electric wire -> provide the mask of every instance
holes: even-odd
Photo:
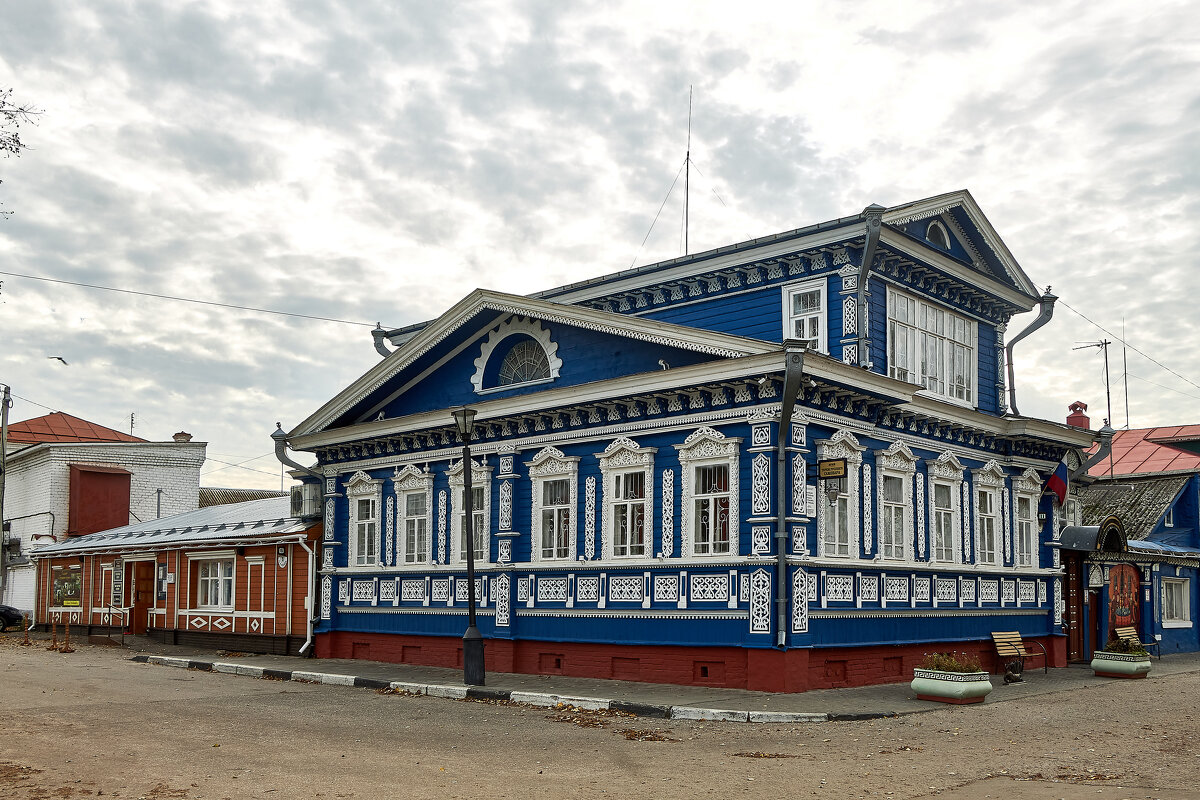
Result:
[[[1079,311],[1075,309],[1060,298],[1058,302],[1094,326],[1144,357],[1159,367],[1174,375],[1189,384],[1200,390],[1200,385],[1177,372],[1151,356],[1126,341],[1119,336],[1105,328]]]
[[[253,307],[185,297],[160,294],[46,277],[5,271],[0,271],[1,275],[73,286],[168,300],[220,307],[229,309],[284,316],[358,326],[376,327],[379,323],[362,322]]]
[[[663,201],[658,210],[644,239],[631,260],[630,267],[632,268],[636,262],[637,257],[645,246],[662,211],[670,197],[677,182],[679,177],[682,173],[687,162],[686,161],[681,165]]]

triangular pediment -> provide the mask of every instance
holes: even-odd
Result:
[[[377,420],[483,402],[490,398],[590,382],[705,361],[772,352],[776,347],[768,342],[599,310],[477,289],[435,320],[422,327],[394,351],[289,433],[290,437]],[[531,353],[545,356],[544,377],[492,386],[493,356],[500,358],[514,342],[528,342]]]
[[[964,265],[983,278],[991,280],[1031,298],[1037,298],[1039,292],[968,191],[961,190],[889,208],[882,214],[885,226],[920,244],[928,251]]]

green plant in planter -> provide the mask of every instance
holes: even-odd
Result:
[[[1140,642],[1115,638],[1106,643],[1104,649],[1095,652],[1090,666],[1097,676],[1121,678],[1144,678],[1151,668],[1150,655]]]
[[[1132,655],[1150,655],[1144,646],[1139,642],[1118,638],[1114,638],[1109,640],[1103,648],[1104,652],[1125,654]]]
[[[945,653],[928,653],[914,671],[914,678],[910,685],[918,699],[958,704],[980,703],[992,688],[989,677],[982,671],[977,655],[956,651]]]

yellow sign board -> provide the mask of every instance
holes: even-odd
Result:
[[[817,462],[819,479],[827,479],[844,478],[846,475],[846,459],[834,459],[820,460]]]

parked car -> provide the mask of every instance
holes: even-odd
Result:
[[[15,627],[20,628],[23,619],[23,615],[20,611],[13,607],[5,605],[0,605],[0,631],[4,631],[10,627]]]

